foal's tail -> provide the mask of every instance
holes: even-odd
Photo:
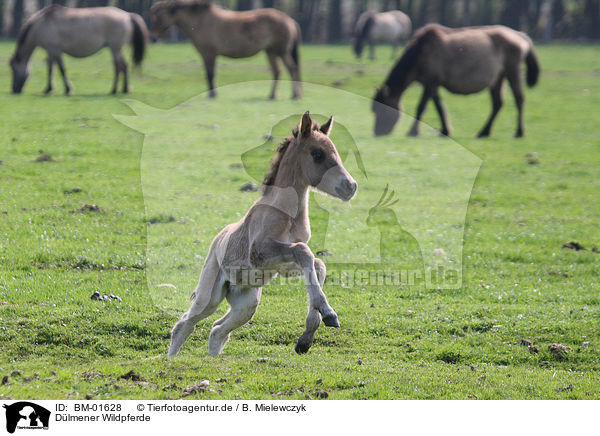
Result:
[[[146,25],[144,21],[140,15],[131,12],[130,16],[133,27],[132,46],[133,44],[133,61],[136,66],[140,66],[145,54],[148,37],[148,30]]]
[[[527,67],[526,78],[527,86],[531,87],[535,86],[538,80],[540,73],[540,68],[535,49],[531,42],[528,54],[526,55],[525,62]]]

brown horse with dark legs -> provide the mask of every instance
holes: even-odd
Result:
[[[524,98],[521,83],[521,73],[520,64],[524,61],[527,67],[526,82],[531,87],[537,83],[540,70],[532,40],[525,34],[503,26],[487,26],[452,29],[435,24],[430,24],[419,30],[409,43],[401,58],[390,72],[385,82],[375,95],[372,109],[375,114],[375,135],[385,135],[390,133],[400,116],[400,99],[403,93],[414,80],[421,83],[425,89],[418,105],[415,122],[409,132],[410,137],[419,134],[419,124],[429,98],[433,100],[441,121],[443,135],[450,135],[450,129],[445,108],[442,103],[438,91],[440,85],[455,94],[473,94],[489,88],[492,100],[492,112],[478,136],[483,137],[489,136],[493,122],[502,105],[502,85],[506,78],[512,90],[518,111],[516,138],[524,135],[522,115]]]
[[[112,93],[116,93],[120,74],[123,74],[123,93],[129,92],[127,64],[122,54],[122,47],[131,41],[133,47],[133,60],[135,65],[140,65],[144,56],[148,35],[148,31],[142,18],[138,15],[113,7],[83,8],[69,8],[53,4],[33,14],[22,27],[18,35],[16,51],[10,61],[13,74],[12,91],[20,94],[29,75],[29,60],[36,47],[42,47],[47,51],[48,81],[45,93],[50,93],[53,89],[53,64],[57,64],[62,75],[66,94],[70,94],[71,88],[62,59],[62,52],[74,57],[87,57],[108,46],[112,52],[115,71]]]
[[[193,2],[176,0],[158,2],[151,7],[152,32],[157,36],[163,35],[169,27],[175,25],[190,39],[203,58],[211,98],[216,96],[214,80],[216,57],[220,55],[232,58],[243,58],[252,56],[263,50],[267,53],[274,80],[271,96],[272,100],[277,97],[277,83],[280,72],[277,59],[282,60],[289,72],[293,81],[293,98],[301,97],[298,50],[301,40],[300,28],[294,20],[283,12],[273,9],[260,9],[240,12],[223,9],[208,2]]]

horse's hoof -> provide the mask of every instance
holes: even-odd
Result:
[[[407,133],[408,138],[409,137],[417,137],[419,133],[417,132],[419,131],[414,131],[412,130]]]
[[[326,326],[330,327],[339,328],[340,326],[338,318],[336,314],[332,313],[323,317],[322,320],[325,325]]]
[[[477,138],[485,138],[489,137],[489,132],[480,132],[477,136]]]
[[[303,354],[307,353],[310,348],[312,344],[313,343],[307,342],[303,342],[299,340],[298,340],[297,344],[296,344],[294,349],[297,354]]]
[[[53,92],[53,89],[52,88],[48,88],[44,90],[44,94],[47,95]]]
[[[515,138],[520,138],[524,137],[524,135],[523,131],[517,131],[515,134]]]

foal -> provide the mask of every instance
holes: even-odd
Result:
[[[326,273],[324,262],[314,256],[307,244],[311,236],[308,209],[309,189],[314,188],[348,202],[356,194],[357,184],[344,167],[335,146],[329,137],[333,121],[333,117],[320,127],[306,111],[299,126],[279,147],[270,171],[265,177],[263,194],[251,207],[241,220],[227,226],[216,236],[211,245],[193,297],[192,306],[172,328],[169,356],[175,356],[195,328],[195,324],[214,313],[225,297],[231,306],[224,317],[214,323],[208,342],[210,355],[217,355],[221,353],[232,331],[247,323],[253,316],[259,304],[262,288],[279,274],[301,271],[304,276],[310,301],[305,330],[295,346],[295,351],[300,354],[308,351],[322,319],[326,326],[339,327],[338,315],[330,306],[322,289]]]

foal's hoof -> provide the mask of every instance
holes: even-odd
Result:
[[[339,328],[340,326],[338,318],[336,314],[332,313],[327,315],[322,318],[322,320],[325,325],[326,326],[330,327]]]
[[[298,354],[306,354],[312,345],[312,343],[299,340],[295,346],[295,352]]]

